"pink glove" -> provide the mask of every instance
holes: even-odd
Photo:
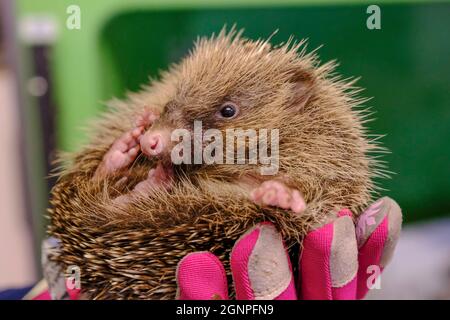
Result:
[[[402,216],[400,208],[392,199],[384,197],[373,204],[360,216],[355,227],[349,210],[341,210],[333,221],[311,232],[305,237],[299,263],[299,282],[295,281],[290,260],[280,236],[273,225],[269,223],[261,223],[247,231],[236,243],[231,253],[230,262],[237,300],[260,300],[325,299],[331,300],[350,299],[362,299],[373,284],[392,256],[400,232]],[[222,264],[216,256],[208,252],[194,252],[181,259],[177,269],[178,299],[192,300],[228,299],[228,288],[225,270]]]

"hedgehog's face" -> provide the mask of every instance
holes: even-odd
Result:
[[[182,163],[200,166],[214,164],[214,169],[223,168],[219,174],[228,174],[235,171],[242,175],[242,170],[254,171],[262,164],[257,161],[259,155],[257,148],[262,139],[268,139],[267,152],[275,149],[271,140],[283,124],[287,114],[298,111],[298,106],[306,102],[308,94],[305,89],[308,72],[298,65],[296,53],[285,48],[271,49],[269,44],[238,39],[233,40],[229,37],[220,37],[214,40],[203,40],[198,43],[194,52],[163,77],[162,81],[171,86],[163,112],[159,118],[141,140],[143,152],[150,156],[159,156],[176,164]],[[237,163],[243,154],[245,166],[230,167],[221,164],[230,163],[226,156],[234,155],[233,163]],[[244,139],[244,152],[238,155],[239,139]],[[179,147],[180,141],[189,142],[191,146]],[[256,159],[250,159],[253,153]]]

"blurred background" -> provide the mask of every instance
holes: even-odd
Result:
[[[425,1],[265,0],[124,0],[0,0],[1,35],[0,40],[0,139],[2,149],[0,162],[0,290],[30,286],[41,278],[40,261],[40,244],[45,234],[45,216],[52,179],[47,178],[56,150],[71,151],[77,149],[86,139],[81,128],[104,109],[103,102],[113,97],[123,97],[127,90],[135,91],[151,77],[157,77],[159,71],[185,55],[198,35],[209,35],[235,23],[251,38],[267,37],[279,29],[271,42],[283,42],[292,34],[298,39],[309,38],[309,49],[324,45],[319,51],[322,61],[337,59],[340,63],[339,72],[346,77],[361,76],[359,85],[365,88],[364,96],[375,97],[369,103],[375,112],[375,120],[369,124],[372,132],[386,134],[382,142],[392,152],[384,157],[394,174],[390,180],[379,181],[385,190],[382,194],[394,198],[402,207],[404,215],[404,230],[393,261],[383,274],[380,290],[372,290],[369,298],[408,299],[450,299],[450,40],[450,1]],[[381,29],[369,29],[366,23],[371,14],[366,12],[370,4],[377,4],[380,10]]]

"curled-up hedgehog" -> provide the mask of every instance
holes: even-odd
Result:
[[[316,53],[307,53],[303,42],[271,46],[268,41],[253,41],[242,37],[240,32],[232,30],[212,37],[199,39],[189,55],[139,92],[130,94],[125,101],[112,101],[110,111],[95,123],[90,134],[90,143],[81,150],[65,159],[58,181],[52,192],[49,233],[61,241],[60,253],[51,258],[62,266],[77,265],[82,270],[81,287],[86,297],[96,299],[170,299],[175,297],[176,289],[175,273],[177,264],[186,254],[196,251],[210,251],[219,257],[229,273],[229,253],[235,241],[251,226],[261,221],[270,221],[277,227],[289,248],[295,247],[310,229],[324,223],[340,209],[347,208],[357,214],[367,206],[376,187],[373,179],[387,174],[374,155],[384,150],[375,139],[369,139],[365,127],[367,113],[360,105],[366,100],[356,97],[359,91],[351,80],[344,80],[334,74],[335,62],[320,64]]]

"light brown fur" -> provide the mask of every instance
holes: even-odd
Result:
[[[305,44],[289,42],[274,48],[266,41],[249,41],[233,30],[227,33],[223,30],[217,37],[200,39],[191,54],[138,93],[130,94],[127,100],[111,102],[111,111],[96,123],[91,133],[91,143],[81,151],[64,158],[65,165],[59,174],[59,181],[53,191],[50,233],[62,240],[62,254],[57,258],[63,265],[77,264],[81,266],[83,290],[93,298],[173,298],[175,291],[174,274],[177,262],[187,253],[198,250],[208,250],[218,254],[225,263],[234,240],[255,222],[267,220],[274,222],[282,233],[289,246],[295,244],[314,226],[324,223],[335,211],[345,207],[357,214],[368,204],[375,189],[373,178],[386,175],[381,163],[370,155],[383,151],[376,138],[370,140],[364,127],[368,112],[360,106],[365,100],[357,97],[358,89],[354,87],[355,81],[342,80],[334,74],[335,62],[320,65],[317,55],[305,52]],[[139,156],[132,167],[99,181],[92,177],[104,154],[115,139],[133,127],[133,118],[146,107],[156,110],[163,115],[154,125],[174,128],[190,128],[194,120],[203,120],[204,129],[211,127],[224,131],[228,128],[280,128],[280,170],[276,177],[286,179],[288,185],[302,192],[308,207],[302,215],[296,216],[284,210],[257,206],[249,200],[244,189],[234,183],[244,176],[264,180],[255,165],[224,165],[185,167],[177,173],[177,181],[169,192],[163,189],[138,197],[129,205],[120,206],[113,204],[113,198],[128,191],[143,178],[154,162]],[[237,101],[241,107],[241,115],[230,122],[219,122],[212,116],[224,100]],[[126,183],[116,183],[124,176],[129,177]]]

